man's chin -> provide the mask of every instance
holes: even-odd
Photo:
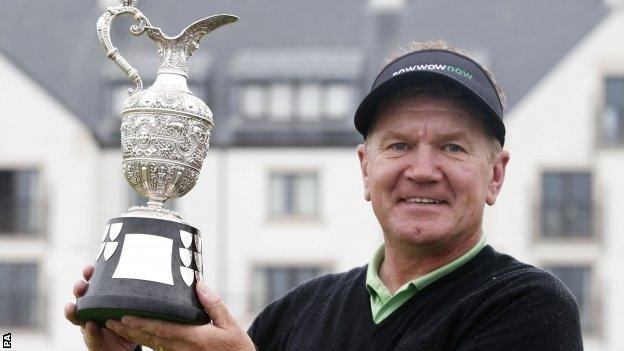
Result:
[[[389,240],[396,240],[399,242],[409,245],[420,246],[424,247],[429,246],[438,245],[448,240],[451,235],[449,233],[438,226],[428,225],[420,225],[418,226],[412,226],[401,228],[396,228],[393,235],[390,235]]]

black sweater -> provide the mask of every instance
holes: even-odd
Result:
[[[521,263],[507,255],[500,254],[487,245],[478,255],[454,271],[422,289],[378,325],[373,322],[368,292],[365,286],[366,266],[354,269],[346,273],[324,276],[303,284],[269,305],[256,319],[248,331],[260,351],[301,350],[323,351],[328,350],[518,350],[582,350],[578,307],[568,289],[554,276],[532,266]]]

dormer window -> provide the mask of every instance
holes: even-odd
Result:
[[[302,122],[337,121],[347,119],[352,111],[355,91],[352,83],[346,82],[335,82],[318,80],[304,81],[255,81],[239,83],[240,103],[239,113],[247,120],[268,120],[274,122],[288,122],[293,121]]]
[[[363,65],[362,55],[356,50],[341,48],[329,49],[325,48],[311,49],[291,49],[287,50],[269,49],[244,51],[234,59],[231,67],[234,86],[232,98],[233,110],[240,118],[242,124],[253,121],[296,124],[310,124],[346,122],[354,111]]]

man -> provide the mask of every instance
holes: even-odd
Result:
[[[103,345],[120,345],[120,349],[130,349],[136,343],[167,350],[237,350],[283,350],[582,350],[578,308],[569,291],[552,275],[497,252],[486,244],[482,226],[484,204],[493,205],[503,184],[509,153],[504,150],[503,95],[490,73],[472,59],[441,41],[415,45],[411,51],[387,64],[377,77],[369,94],[363,99],[355,115],[355,127],[364,136],[364,144],[357,147],[364,184],[364,197],[370,202],[383,230],[384,242],[368,265],[340,274],[325,276],[303,284],[272,303],[256,318],[247,336],[231,317],[216,294],[198,284],[198,295],[215,323],[205,326],[191,327],[133,317],[107,323],[108,330],[101,330],[89,322],[85,329],[85,340],[92,350],[105,349]],[[75,296],[81,296],[88,283],[80,280],[74,288]],[[66,315],[73,321],[74,305],[66,307]],[[86,269],[85,281],[90,277],[91,269]]]

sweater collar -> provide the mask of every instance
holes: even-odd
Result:
[[[417,291],[432,283],[436,280],[458,268],[479,253],[486,243],[486,234],[482,232],[480,239],[471,249],[453,261],[423,276],[417,278],[406,283],[395,292],[395,296],[403,291],[413,289]],[[385,244],[381,244],[374,254],[368,266],[366,278],[366,286],[371,297],[375,297],[383,304],[387,303],[393,296],[379,277],[378,272],[381,265],[385,257]]]

